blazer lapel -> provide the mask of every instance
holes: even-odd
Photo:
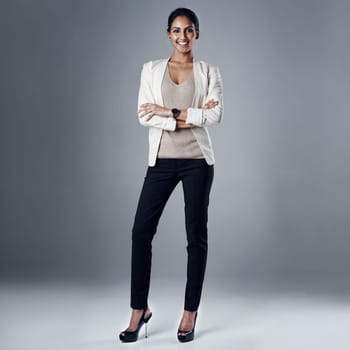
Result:
[[[154,71],[153,78],[153,89],[155,101],[155,103],[160,105],[163,106],[163,100],[161,88],[162,82],[165,72],[167,65],[167,63],[170,58],[169,56],[167,59],[163,59],[156,67]]]

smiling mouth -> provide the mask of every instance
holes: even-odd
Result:
[[[186,46],[190,43],[187,41],[185,42],[176,42],[181,46]]]

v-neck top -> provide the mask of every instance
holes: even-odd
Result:
[[[158,151],[157,158],[181,158],[192,159],[205,158],[196,139],[190,127],[189,129],[177,129],[174,131],[162,130],[162,135]],[[162,82],[161,89],[163,98],[164,106],[171,108],[186,109],[191,107],[195,88],[195,84],[193,72],[193,69],[186,80],[177,85],[171,78],[169,70],[167,65],[165,73]]]

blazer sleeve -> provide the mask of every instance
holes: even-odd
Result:
[[[220,123],[222,118],[223,112],[223,84],[221,74],[219,68],[210,64],[209,68],[208,77],[209,82],[208,89],[208,94],[206,98],[206,102],[212,99],[219,101],[218,105],[211,109],[197,108],[192,107],[187,110],[188,113],[186,123],[190,123],[200,127],[208,126],[218,124]]]
[[[151,82],[152,76],[152,71],[151,69],[152,61],[151,61],[144,64],[142,70],[141,74],[141,78],[138,97],[138,109],[141,104],[148,103],[156,103],[152,90],[152,86]],[[140,124],[144,126],[150,126],[167,130],[174,131],[176,128],[176,120],[171,117],[165,117],[157,115],[154,115],[150,120],[146,121],[147,115],[140,117],[141,113],[138,113],[139,119]]]

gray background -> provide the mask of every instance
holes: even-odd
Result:
[[[350,1],[328,0],[144,1],[80,0],[70,1],[2,1],[0,6],[1,72],[0,86],[1,220],[0,272],[2,281],[40,280],[110,282],[127,282],[130,276],[131,228],[138,197],[147,165],[148,144],[147,129],[139,124],[136,115],[137,95],[142,64],[146,61],[170,56],[172,49],[165,33],[167,17],[171,10],[182,5],[192,8],[199,15],[201,35],[194,49],[195,57],[219,65],[224,81],[225,111],[221,125],[210,128],[216,156],[215,175],[209,214],[209,252],[206,278],[208,285],[304,288],[341,292],[349,292],[350,157],[349,146],[349,61]],[[154,239],[152,276],[165,280],[185,279],[186,256],[182,189],[179,185],[167,206]]]

